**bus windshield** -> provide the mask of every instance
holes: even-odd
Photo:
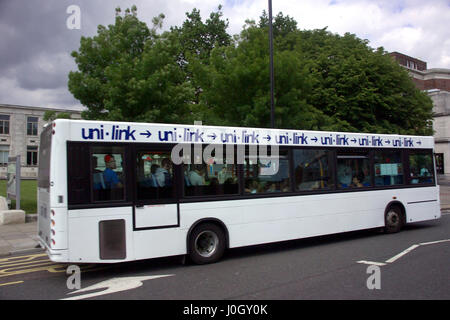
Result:
[[[50,184],[50,170],[51,148],[51,144],[52,130],[50,125],[43,129],[43,131],[41,135],[39,155],[39,162],[38,160],[39,165],[38,186],[40,188],[46,188],[48,191]]]

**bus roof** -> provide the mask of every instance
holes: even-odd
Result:
[[[392,148],[415,148],[428,149],[434,147],[434,138],[430,136],[416,136],[404,135],[337,132],[259,128],[227,127],[179,124],[145,123],[100,121],[58,119],[53,122],[55,132],[64,131],[66,136],[61,138],[71,141],[153,143],[163,143],[176,144],[180,143],[197,144],[235,144],[258,145],[299,146],[322,147],[337,147],[362,148],[369,147]]]

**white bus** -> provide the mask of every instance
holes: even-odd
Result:
[[[432,137],[249,128],[72,120],[58,119],[42,131],[39,158],[38,198],[38,231],[41,244],[53,261],[76,263],[111,263],[186,254],[196,263],[209,263],[219,260],[226,249],[379,227],[389,232],[396,232],[407,223],[440,218],[440,203],[433,156],[434,141]],[[256,145],[261,151],[263,146],[269,146],[278,152],[278,161],[271,164],[269,155],[251,156]],[[171,150],[184,145],[181,154],[186,163],[172,163]],[[211,156],[198,156],[199,151]],[[223,154],[217,150],[225,146]]]

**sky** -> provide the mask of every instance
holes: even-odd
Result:
[[[95,35],[99,24],[106,26],[114,23],[115,7],[128,8],[135,4],[138,9],[138,18],[151,26],[151,19],[163,12],[165,16],[163,30],[167,30],[172,26],[180,26],[186,18],[185,14],[195,8],[199,9],[204,21],[221,3],[224,16],[229,22],[228,34],[239,34],[247,19],[252,19],[257,21],[263,10],[268,10],[268,0],[68,0],[0,0],[0,104],[7,104],[68,109],[82,109],[83,107],[67,89],[68,73],[78,69],[70,53],[79,48],[80,36],[91,37]],[[349,31],[360,38],[369,40],[369,46],[373,48],[383,47],[388,52],[396,51],[426,61],[428,68],[443,68],[450,69],[450,0],[272,0],[273,15],[279,12],[294,18],[297,22],[299,29],[317,29],[327,27],[328,31],[342,35]],[[75,12],[70,7],[74,5],[79,8],[79,19],[74,19]]]

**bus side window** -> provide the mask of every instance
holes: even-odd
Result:
[[[291,192],[289,172],[289,158],[287,150],[281,150],[277,159],[275,159],[270,156],[259,155],[257,156],[247,153],[245,157],[244,170],[244,194],[268,193]]]
[[[297,191],[315,190],[326,189],[330,189],[334,188],[334,180],[329,168],[329,151],[324,150],[297,149],[293,151],[294,159],[294,165],[295,185]]]
[[[102,201],[120,201],[125,199],[125,192],[124,187],[125,183],[124,158],[124,151],[123,147],[110,147],[96,146],[92,148],[91,163],[91,169],[93,197],[93,202]]]
[[[356,188],[371,187],[371,176],[370,171],[368,154],[364,153],[344,153],[338,153],[337,158],[337,182],[340,189]]]
[[[136,181],[137,185],[137,200],[146,201],[144,200],[170,199],[175,197],[175,189],[173,171],[173,165],[170,153],[165,151],[141,151],[137,153]]]
[[[401,151],[395,150],[375,150],[374,155],[374,162],[375,184],[377,186],[383,186],[398,185],[403,184],[403,171],[402,156]]]
[[[433,158],[431,152],[429,153],[411,151],[409,155],[410,179],[410,184],[429,184],[434,183],[434,175]]]
[[[197,157],[195,162],[194,160],[195,154],[191,159],[191,155],[186,155],[186,161],[183,165],[184,192],[184,196],[188,197],[203,196],[217,196],[238,194],[239,190],[237,165],[231,161],[228,162],[221,152],[216,153],[216,149],[214,148],[210,150],[206,160],[203,156],[201,160]],[[224,146],[218,146],[218,148],[222,148]]]

